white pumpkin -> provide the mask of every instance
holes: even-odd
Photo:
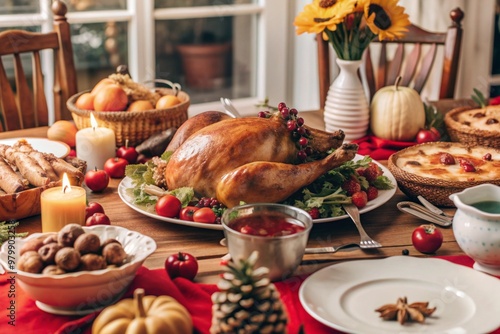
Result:
[[[375,93],[371,103],[370,120],[370,127],[373,134],[378,137],[383,139],[399,141],[413,141],[420,129],[424,128],[426,120],[424,106],[420,96],[417,91],[409,87],[400,87],[399,83],[402,77],[398,77],[395,84],[396,85],[383,87]]]

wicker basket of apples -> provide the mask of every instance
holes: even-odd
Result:
[[[128,74],[115,73],[97,83],[92,90],[80,92],[69,98],[66,105],[72,114],[73,119],[78,129],[91,127],[91,113],[95,117],[98,126],[112,129],[115,133],[117,146],[123,146],[128,139],[128,145],[136,146],[152,135],[172,127],[179,127],[188,117],[187,111],[190,104],[190,98],[188,94],[182,91],[180,85],[164,80],[160,81],[168,84],[172,88],[151,88],[132,80]]]

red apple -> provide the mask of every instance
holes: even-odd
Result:
[[[111,225],[109,217],[106,214],[98,212],[96,213],[93,214],[93,215],[86,219],[86,223],[85,224],[86,226],[103,225]]]
[[[116,152],[117,157],[125,159],[131,164],[136,162],[139,154],[134,147],[128,146],[128,140],[126,140],[125,145],[118,148]]]
[[[85,174],[84,181],[87,187],[94,192],[99,192],[105,190],[109,183],[109,176],[107,172],[103,170],[98,170],[96,167],[94,170],[90,170]]]
[[[434,128],[433,129],[435,130],[429,129],[430,130],[424,129],[420,130],[417,134],[416,139],[417,143],[422,144],[420,143],[433,142],[438,141],[440,138],[439,132]]]
[[[110,158],[105,162],[104,166],[104,170],[108,173],[110,177],[115,178],[121,178],[125,176],[125,170],[127,165],[129,164],[127,160],[123,158],[116,157],[114,158]]]
[[[86,220],[95,213],[105,213],[104,209],[101,204],[100,204],[96,202],[89,202],[86,208],[86,213],[85,218]]]

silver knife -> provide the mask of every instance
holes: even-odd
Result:
[[[450,226],[452,223],[452,218],[434,213],[425,207],[419,204],[412,202],[408,201],[398,202],[397,207],[400,211],[408,213],[420,218],[444,227]]]
[[[417,196],[418,200],[422,203],[422,205],[432,212],[446,217],[452,217],[448,215],[443,211],[428,201],[423,197],[420,195]]]

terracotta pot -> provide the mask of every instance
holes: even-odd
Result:
[[[176,48],[181,56],[183,70],[186,80],[186,84],[189,88],[207,90],[223,85],[227,75],[228,63],[228,58],[231,48],[231,43],[224,43],[222,44],[202,44],[180,45]]]

